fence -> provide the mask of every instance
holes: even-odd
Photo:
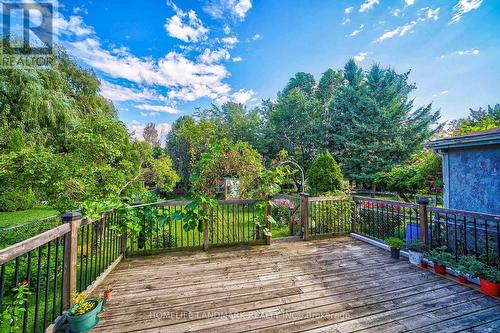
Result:
[[[23,224],[10,227],[6,228],[0,228],[0,249],[4,248],[17,243],[51,229],[61,224],[60,215],[55,215],[42,219],[34,220]]]
[[[312,236],[317,236],[339,234],[344,234],[351,231],[352,213],[352,207],[353,203],[350,197],[310,197],[305,194],[301,194],[301,219],[304,232],[303,238],[307,240]]]
[[[12,302],[19,293],[14,289],[21,284],[25,284],[29,291],[21,318],[16,318],[16,324],[21,332],[42,332],[59,317],[70,304],[70,292],[75,291],[92,291],[99,281],[101,273],[112,268],[121,258],[123,253],[122,238],[111,227],[116,221],[116,213],[108,212],[96,221],[82,220],[80,213],[71,213],[62,215],[63,224],[43,233],[0,251],[0,312],[12,306]]]
[[[136,212],[143,224],[143,231],[136,236],[128,238],[127,250],[131,253],[141,253],[167,249],[195,248],[256,242],[265,238],[256,221],[256,200],[220,200],[216,206],[209,211],[208,232],[201,233],[197,230],[187,230],[183,228],[187,221],[173,218],[176,213],[183,213],[190,201],[170,201],[146,205],[135,206]],[[156,218],[163,215],[164,219]],[[155,209],[155,215],[150,211]]]
[[[354,196],[355,208],[353,212],[353,232],[376,239],[382,240],[388,237],[397,237],[401,239],[406,239],[407,244],[413,240],[419,240],[425,243],[431,248],[445,245],[457,258],[461,255],[471,254],[484,260],[493,265],[499,265],[500,241],[500,216],[427,206],[427,201],[423,200],[416,204],[367,198]]]

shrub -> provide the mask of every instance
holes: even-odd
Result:
[[[286,199],[277,199],[273,200],[274,205],[275,205],[272,210],[272,216],[278,225],[278,226],[282,226],[285,225],[289,223],[291,218],[291,214],[290,209],[293,208],[293,204],[290,200]]]
[[[467,273],[472,276],[486,280],[490,282],[496,283],[500,283],[500,271],[497,267],[490,266],[478,260],[472,256],[464,256],[460,258],[460,259],[456,268],[460,273]]]
[[[21,210],[26,210],[35,207],[36,201],[32,192],[31,189],[10,188],[0,193],[0,211],[4,211],[11,212]]]
[[[401,250],[401,249],[405,248],[405,244],[406,245],[404,241],[398,238],[393,237],[389,237],[385,239],[384,238],[384,242],[392,248]]]
[[[446,245],[442,247],[436,248],[431,250],[426,253],[425,257],[436,265],[448,265],[448,266],[452,265],[453,259],[454,259],[451,253],[447,252],[447,250]]]
[[[314,191],[321,192],[338,191],[343,188],[343,178],[341,170],[337,163],[329,151],[320,154],[311,165],[307,172],[308,184]]]

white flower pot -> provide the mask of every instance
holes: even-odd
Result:
[[[413,251],[409,250],[408,252],[409,256],[409,259],[410,263],[411,263],[418,266],[421,264],[423,256],[423,253]]]

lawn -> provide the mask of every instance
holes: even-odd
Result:
[[[59,212],[49,207],[38,207],[33,209],[23,211],[11,212],[0,212],[0,228],[5,228],[25,223],[31,221],[41,219],[59,214],[57,213]]]

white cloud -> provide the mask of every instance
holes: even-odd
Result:
[[[77,14],[81,13],[87,15],[88,13],[88,9],[84,7],[74,7],[73,9],[73,13],[76,14]]]
[[[483,1],[484,0],[459,0],[459,2],[455,5],[453,9],[454,13],[450,22],[451,25],[451,23],[455,23],[461,20],[462,16],[474,10],[478,9],[481,5]]]
[[[369,54],[369,52],[361,52],[357,54],[358,55],[353,56],[353,60],[357,62],[363,62]]]
[[[342,22],[340,23],[343,25],[348,24],[346,23],[350,23],[351,20],[348,18],[343,18]]]
[[[222,60],[229,60],[230,58],[230,54],[226,49],[222,49],[216,50],[205,49],[204,53],[198,56],[199,61],[206,64],[210,64],[219,62]]]
[[[239,62],[243,60],[243,58],[239,56],[233,57],[233,62]]]
[[[353,32],[348,35],[348,36],[353,37],[357,35],[358,34],[363,31],[364,28],[364,24],[360,24],[362,25],[359,27],[360,28],[353,31]]]
[[[480,51],[477,49],[471,49],[469,50],[461,50],[455,51],[445,55],[441,55],[441,57],[439,58],[444,59],[453,56],[478,56],[480,55]]]
[[[144,117],[155,117],[160,115],[160,113],[158,112],[140,112],[140,115]]]
[[[223,32],[226,34],[230,34],[231,32],[231,28],[227,25],[226,24],[223,28]]]
[[[353,12],[354,11],[354,7],[348,7],[344,9],[344,13],[347,14],[349,14]]]
[[[160,112],[165,113],[176,114],[180,113],[180,111],[170,106],[166,105],[161,105],[143,104],[139,104],[141,105],[136,105],[135,108],[146,111]]]
[[[134,119],[130,124],[127,125],[128,129],[133,132],[133,138],[137,140],[144,140],[143,135],[144,129],[146,125]],[[161,146],[164,146],[166,141],[166,137],[171,130],[171,124],[167,123],[155,123],[155,127],[158,132],[159,141]]]
[[[100,92],[102,96],[114,102],[133,101],[139,102],[144,101],[160,101],[165,100],[165,97],[153,90],[144,88],[145,89],[138,89],[130,88],[111,83],[105,80],[101,80]]]
[[[450,92],[447,90],[443,90],[445,91],[442,91],[438,93],[433,95],[433,97],[438,97],[443,96],[448,94]]]
[[[230,37],[225,37],[221,39],[222,42],[227,45],[232,46],[239,42],[239,39],[236,37],[232,36]]]
[[[81,37],[93,34],[94,30],[90,27],[85,24],[81,16],[70,16],[69,20],[64,18],[62,15],[56,12],[52,22],[55,36],[68,35],[74,35],[78,37]]]
[[[393,9],[390,11],[391,15],[392,15],[397,17],[401,15],[401,13],[402,13],[400,9]]]
[[[425,18],[422,18],[419,20],[423,20],[427,19],[437,21],[439,17],[439,15],[438,17],[440,9],[439,7],[434,9],[428,7],[424,7],[419,10],[419,12],[423,12],[425,16]]]
[[[238,103],[244,104],[249,100],[251,99],[254,94],[255,94],[253,90],[249,90],[241,89],[240,90],[232,94],[233,100]]]
[[[411,6],[415,4],[415,0],[405,0],[405,5],[407,6]]]
[[[209,30],[204,26],[202,22],[197,16],[195,10],[189,10],[187,13],[183,11],[170,1],[169,3],[176,13],[176,14],[170,18],[168,18],[164,26],[166,30],[171,37],[177,38],[185,42],[196,42],[203,39],[206,39],[206,35]]]
[[[411,22],[405,25],[396,28],[390,31],[388,31],[383,34],[378,38],[377,38],[376,42],[379,42],[396,37],[401,37],[405,35],[413,29],[417,23],[417,21],[411,21]]]
[[[379,4],[379,0],[365,0],[365,2],[361,4],[359,11],[360,12],[364,12],[369,10],[374,7],[374,6]]]
[[[262,35],[261,35],[257,33],[258,34],[255,34],[252,38],[252,40],[256,41],[262,39]]]
[[[219,19],[223,17],[225,13],[229,13],[230,16],[239,20],[244,20],[247,14],[252,7],[252,0],[209,0],[207,4],[203,8],[203,10],[214,18]]]

